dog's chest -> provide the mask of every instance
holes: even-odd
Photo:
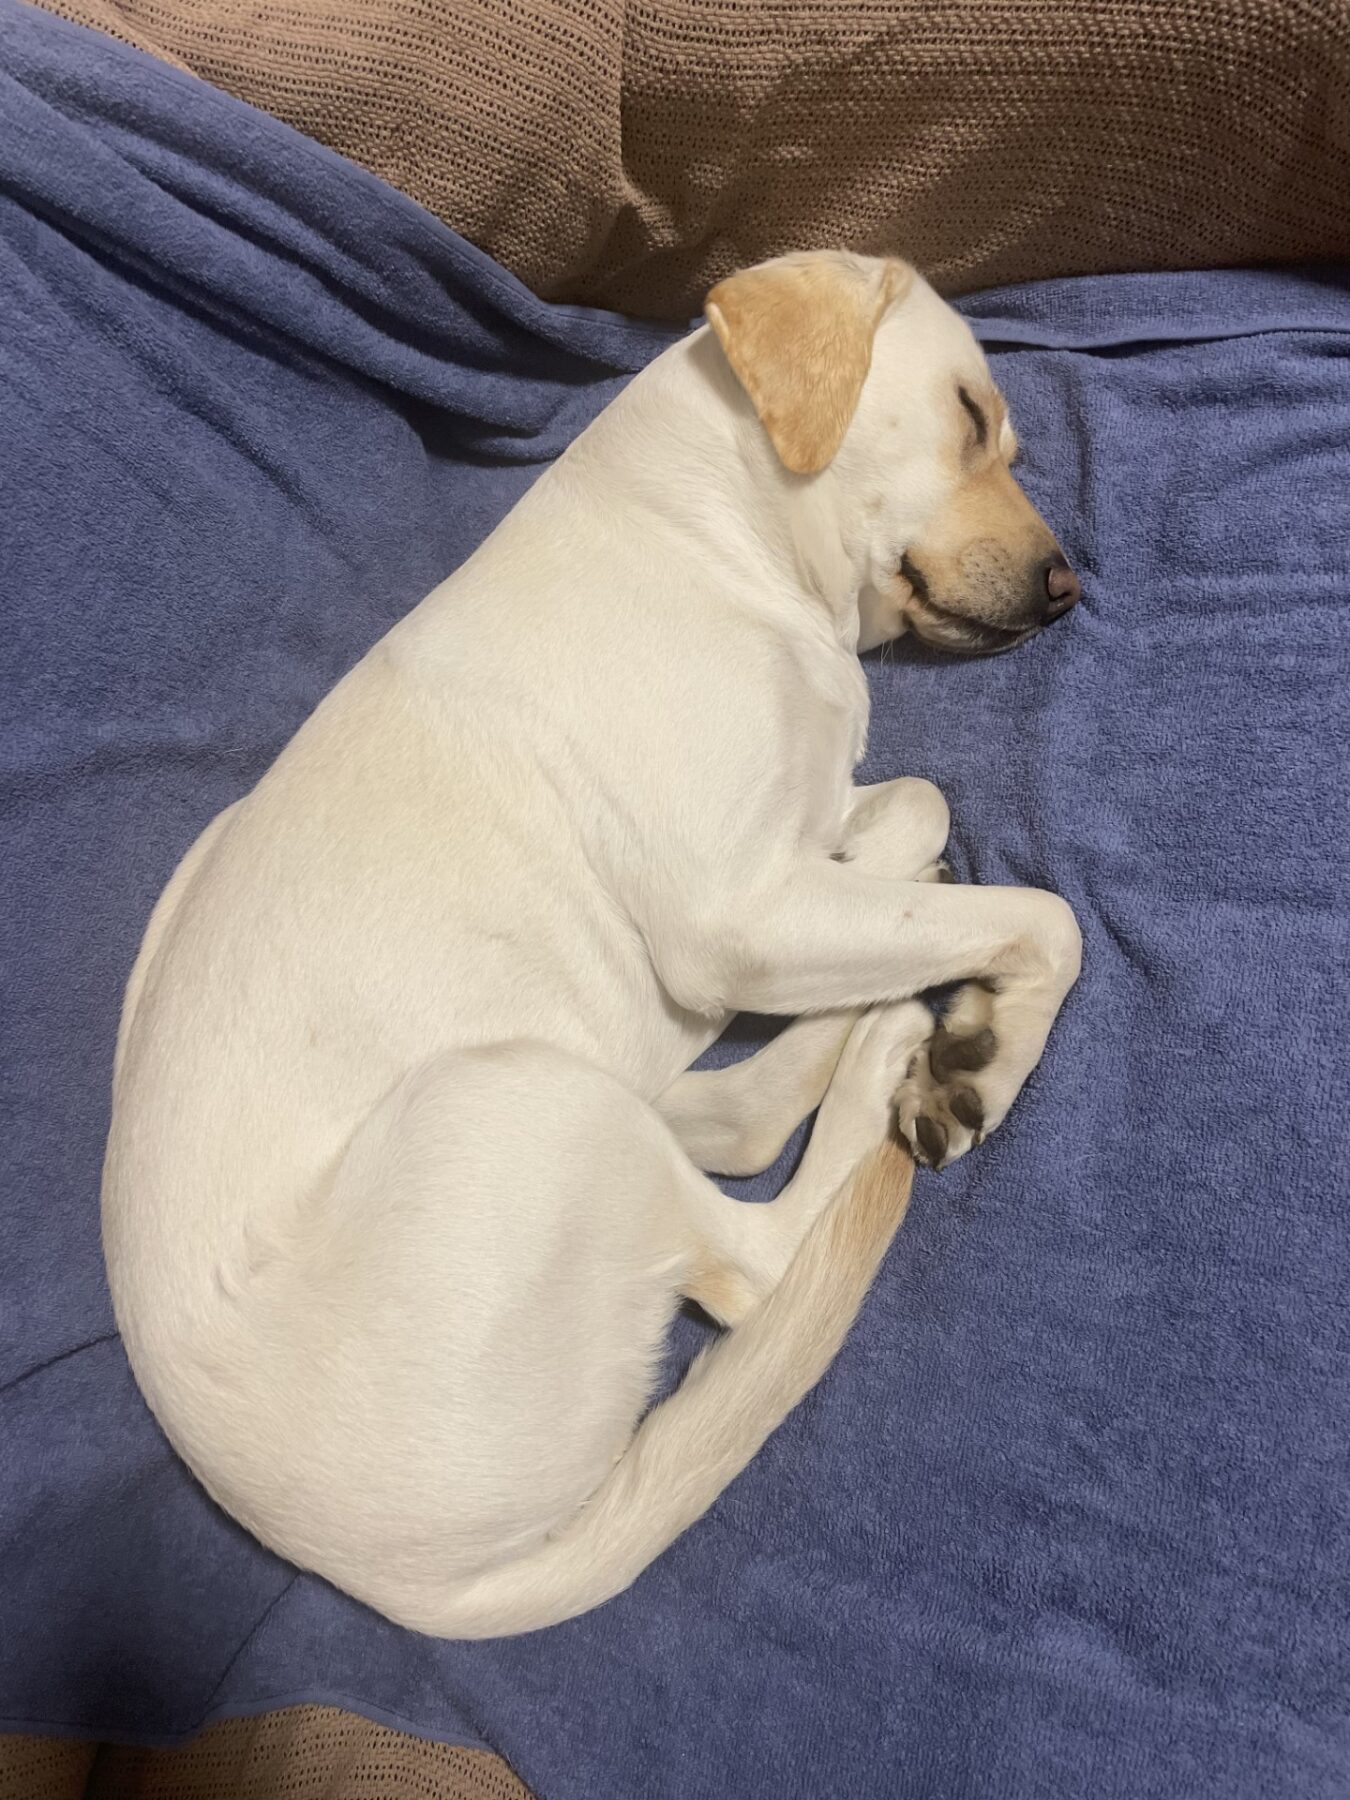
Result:
[[[795,726],[804,791],[809,797],[809,833],[830,840],[848,813],[852,789],[852,774],[865,753],[869,711],[869,693],[865,676],[856,657],[841,653],[822,657],[818,654],[798,661],[799,711]]]
[[[841,764],[846,774],[850,774],[865,754],[869,711],[869,692],[864,672],[858,658],[839,648],[831,655],[805,658],[799,666],[800,677],[811,692],[811,698],[819,717],[822,737],[829,742],[832,759]]]

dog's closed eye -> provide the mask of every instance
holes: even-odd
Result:
[[[963,408],[972,422],[975,433],[975,447],[982,450],[988,439],[988,421],[985,413],[964,386],[959,386],[958,397]]]

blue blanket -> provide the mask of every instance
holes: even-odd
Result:
[[[1350,1787],[1350,1387],[1346,865],[1350,821],[1350,289],[1331,273],[1140,277],[1052,284],[970,302],[1026,441],[1025,478],[1086,580],[1078,615],[1009,659],[965,665],[903,650],[871,667],[876,713],[866,778],[923,772],[950,795],[962,877],[1050,883],[1071,897],[1086,927],[1086,968],[1042,1068],[1003,1131],[953,1172],[919,1178],[915,1208],[839,1365],[710,1514],[619,1601],[561,1630],[475,1647],[416,1639],[265,1553],[216,1511],[168,1450],[135,1391],[111,1323],[98,1246],[97,1186],[119,995],[154,896],[201,825],[251,784],[338,674],[482,537],[529,480],[665,340],[650,328],[543,304],[408,202],[283,126],[130,51],[0,0],[0,1726],[168,1741],[219,1715],[323,1699],[420,1732],[501,1750],[545,1798],[876,1795],[918,1800],[1343,1800]]]

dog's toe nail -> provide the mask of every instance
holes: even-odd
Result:
[[[948,1102],[952,1113],[959,1122],[974,1133],[978,1133],[982,1128],[984,1120],[983,1107],[979,1096],[973,1089],[965,1088],[952,1094]]]
[[[925,1162],[934,1169],[940,1168],[948,1146],[947,1132],[937,1121],[926,1115],[921,1115],[916,1119],[914,1128],[919,1149]]]

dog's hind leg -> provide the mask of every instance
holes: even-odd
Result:
[[[893,1130],[895,1093],[932,1030],[932,1015],[921,1003],[911,1001],[869,1010],[855,1021],[836,1066],[799,1170],[778,1199],[766,1205],[734,1200],[692,1170],[681,1190],[700,1250],[684,1292],[724,1324],[735,1324],[777,1284],[816,1218],[864,1159]]]
[[[821,1102],[838,1063],[856,1015],[850,1012],[814,1015],[794,1022],[757,1053],[721,1070],[692,1070],[676,1080],[653,1104],[696,1167],[731,1177],[760,1173],[777,1159],[791,1133]]]
[[[680,1077],[654,1103],[697,1168],[732,1177],[760,1173],[776,1160],[792,1132],[821,1102],[857,1013],[850,1011],[815,1014],[790,1025],[756,1054],[723,1069],[691,1071]],[[928,780],[901,778],[856,790],[839,856],[865,873],[900,880],[950,879],[940,859],[948,834],[949,812],[940,791]]]

